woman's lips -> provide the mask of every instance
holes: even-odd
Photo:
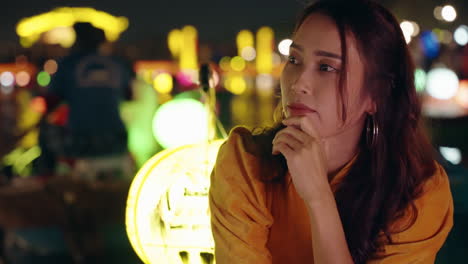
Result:
[[[296,104],[291,104],[287,106],[291,116],[302,116],[307,114],[316,112],[316,111],[303,104],[302,104],[294,103]]]

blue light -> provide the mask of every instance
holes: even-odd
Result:
[[[431,59],[435,58],[439,55],[440,47],[439,41],[436,35],[431,31],[426,31],[424,32],[423,32],[420,39],[425,56]]]

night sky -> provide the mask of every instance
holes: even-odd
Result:
[[[94,1],[84,0],[2,0],[0,20],[0,42],[17,42],[15,30],[15,25],[21,18],[36,15],[60,6],[89,6],[119,16],[126,16],[130,22],[129,28],[122,36],[121,41],[128,43],[135,43],[144,41],[149,39],[166,38],[166,34],[172,29],[188,24],[194,25],[199,31],[200,42],[223,43],[233,42],[238,31],[245,28],[255,31],[261,26],[265,25],[272,26],[276,31],[277,38],[287,37],[294,24],[295,17],[308,0],[233,0],[229,1],[221,0],[134,0],[130,1],[114,0],[98,0]],[[421,24],[423,28],[437,27],[453,30],[455,26],[462,24],[468,24],[468,1],[464,0],[441,1],[433,0],[379,0],[394,12],[398,18],[414,20]],[[432,15],[434,7],[447,3],[454,5],[458,12],[458,19],[452,24],[442,23],[436,20]]]

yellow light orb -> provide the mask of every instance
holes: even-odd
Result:
[[[232,77],[228,77],[225,81],[225,88],[232,93],[238,95],[243,94],[247,89],[247,84],[245,80],[242,76],[230,76]]]
[[[274,36],[274,32],[272,28],[268,27],[263,27],[258,30],[257,35],[257,52],[256,67],[258,73],[269,74],[272,72],[273,66],[273,52]]]
[[[231,68],[236,71],[240,71],[239,72],[244,70],[246,66],[246,62],[245,61],[242,57],[238,56],[236,56],[232,58],[230,64]]]
[[[224,71],[229,71],[231,66],[230,64],[231,58],[227,56],[226,56],[222,58],[221,59],[219,63],[220,68]]]
[[[171,53],[174,57],[178,57],[180,54],[181,50],[183,46],[183,35],[181,30],[175,29],[170,32],[168,38],[168,43],[169,49]]]
[[[173,79],[171,75],[167,73],[162,73],[158,75],[157,75],[153,82],[154,89],[158,92],[160,93],[167,94],[171,92],[173,88]]]
[[[248,30],[241,30],[238,34],[236,40],[236,42],[238,50],[238,55],[241,56],[242,54],[243,49],[246,47],[253,47],[254,45],[254,36],[252,32]]]
[[[137,254],[144,263],[200,263],[204,261],[203,257],[214,258],[214,241],[212,237],[208,198],[208,192],[210,184],[210,175],[216,159],[219,148],[224,140],[218,140],[211,143],[205,143],[194,145],[188,145],[173,149],[164,150],[153,157],[142,167],[135,177],[131,185],[127,201],[126,216],[126,229],[130,242]],[[182,262],[182,255],[187,255],[188,262]]]

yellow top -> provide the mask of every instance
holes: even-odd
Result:
[[[298,195],[288,175],[286,181],[288,182],[287,199],[274,191],[267,191],[265,185],[257,178],[259,163],[255,156],[247,152],[241,136],[247,132],[245,128],[238,127],[232,131],[227,141],[221,146],[211,178],[210,197],[209,195],[213,236],[215,241],[215,257],[218,264],[259,264],[276,263],[280,264],[313,263],[313,257],[309,218],[304,202]],[[443,244],[453,224],[453,203],[448,178],[442,167],[437,163],[436,174],[425,183],[423,195],[414,202],[419,213],[416,221],[409,229],[391,236],[395,244],[385,245],[382,253],[367,264],[434,263],[437,252]],[[332,189],[346,173],[350,166],[351,160],[331,182]]]

